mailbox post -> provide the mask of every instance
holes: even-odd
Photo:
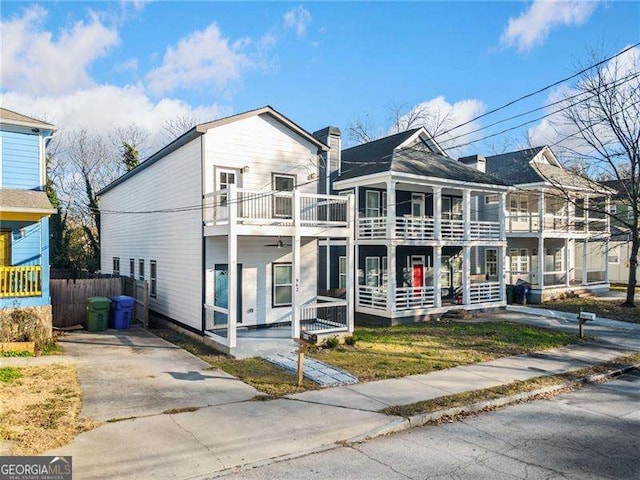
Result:
[[[596,319],[596,314],[591,312],[585,312],[581,311],[578,315],[579,329],[579,337],[580,339],[584,339],[584,324],[588,321],[592,321]]]
[[[308,350],[311,345],[317,343],[317,335],[304,331],[300,332],[300,338],[301,339],[297,340],[298,346],[297,378],[297,383],[298,387],[301,387],[303,383],[304,371],[304,360],[305,354]]]

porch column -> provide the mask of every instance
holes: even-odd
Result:
[[[588,248],[588,240],[585,238],[583,242],[582,263],[582,285],[587,285],[588,283],[587,266],[588,256],[587,252]]]
[[[354,329],[355,308],[354,299],[354,290],[356,288],[354,277],[354,246],[355,224],[355,210],[354,206],[355,198],[353,194],[348,195],[347,210],[349,231],[346,241],[346,257],[347,277],[346,281],[347,317],[348,332],[352,332]]]
[[[499,194],[499,210],[498,214],[499,216],[498,220],[500,225],[500,241],[506,241],[506,234],[507,228],[506,224],[507,218],[507,212],[506,208],[507,202],[507,192],[503,192]]]
[[[326,275],[325,281],[326,283],[326,289],[327,291],[331,289],[331,263],[330,248],[331,240],[328,236],[326,239],[325,237],[326,247],[325,255]]]
[[[395,235],[396,229],[395,230],[396,214],[396,182],[392,180],[388,180],[386,185],[387,189],[387,197],[386,210],[387,208],[386,226],[387,240],[395,239]]]
[[[467,241],[471,240],[471,191],[468,189],[463,189],[463,229],[464,227],[463,240]]]
[[[300,224],[300,191],[296,188],[293,192],[293,207],[294,235],[292,238],[292,264],[293,270],[292,303],[292,338],[296,339],[300,337],[300,310],[301,306],[300,289],[300,253],[301,247]]]
[[[604,282],[608,284],[609,282],[609,250],[610,246],[609,244],[609,240],[608,236],[605,240],[604,262]]]
[[[583,208],[584,212],[585,232],[587,234],[589,234],[590,227],[589,222],[589,195],[586,195],[584,201],[584,206]],[[585,242],[586,244],[586,239]]]
[[[232,184],[228,186],[228,244],[227,248],[228,256],[227,264],[228,274],[228,297],[227,320],[227,337],[229,349],[236,347],[236,333],[238,312],[237,311],[237,302],[238,294],[237,289],[238,283],[237,254],[237,233],[236,229],[237,225],[237,195],[236,186]]]
[[[433,187],[433,207],[434,229],[434,238],[437,242],[441,240],[441,230],[442,208],[442,187]]]
[[[505,253],[506,247],[502,246],[497,248],[497,263],[498,281],[500,285],[499,302],[506,302],[506,284],[505,277],[506,279],[505,270]]]
[[[544,269],[545,259],[544,242],[544,238],[541,233],[538,239],[538,285],[541,290],[544,288]]]
[[[442,247],[439,245],[433,247],[433,251],[434,283],[434,307],[438,308],[442,306],[441,289],[441,279]]]
[[[387,303],[387,310],[393,314],[396,310],[396,292],[397,286],[396,263],[396,245],[392,242],[387,241],[387,258],[388,280]]]
[[[468,305],[470,302],[470,278],[471,256],[471,247],[466,245],[463,248],[462,276],[463,292],[463,304]]]
[[[565,237],[564,244],[564,258],[563,267],[565,271],[565,286],[568,287],[570,286],[570,268],[569,239]]]
[[[541,189],[539,196],[539,226],[538,231],[543,232],[545,228],[545,208],[546,210],[545,203],[545,194],[544,190]]]

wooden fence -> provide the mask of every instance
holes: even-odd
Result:
[[[53,326],[60,328],[86,324],[86,311],[87,299],[94,296],[109,297],[125,294],[134,297],[136,302],[134,319],[139,321],[146,327],[148,323],[148,289],[146,281],[136,281],[132,279],[120,277],[109,277],[111,278],[71,279],[55,279],[50,281],[50,290],[52,306]]]

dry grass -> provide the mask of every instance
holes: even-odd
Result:
[[[244,382],[272,397],[279,397],[308,390],[320,388],[314,383],[304,379],[302,388],[297,386],[297,377],[260,358],[236,359],[227,356],[216,351],[207,345],[192,338],[168,328],[158,328],[151,331],[162,338],[188,351],[209,364],[214,368],[221,370],[240,379]]]
[[[54,364],[40,366],[16,367],[21,376],[10,381],[0,383],[0,439],[15,442],[11,453],[17,455],[32,455],[67,444],[81,432],[94,428],[99,423],[79,418],[82,400],[82,395],[75,366],[71,365]]]
[[[536,305],[536,307],[575,313],[577,314],[582,310],[595,313],[600,317],[634,323],[640,323],[640,308],[636,307],[624,307],[621,305],[622,301],[614,300],[602,300],[587,297],[585,298],[571,298],[555,300],[540,305]]]
[[[342,346],[335,349],[323,349],[311,354],[312,357],[343,369],[355,375],[362,381],[369,381],[425,373],[467,364],[488,361],[496,358],[543,350],[562,346],[576,341],[576,337],[565,333],[505,322],[466,323],[462,322],[431,322],[412,325],[388,327],[357,328],[354,334],[356,346]]]
[[[403,406],[391,406],[380,411],[386,414],[407,417],[423,413],[429,413],[472,404],[536,390],[549,386],[569,384],[590,376],[606,373],[616,369],[640,363],[640,353],[627,356],[620,357],[612,361],[585,368],[575,370],[562,374],[537,377],[522,381],[515,381],[507,384],[485,389],[444,396]]]

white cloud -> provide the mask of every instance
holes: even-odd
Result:
[[[138,68],[138,61],[136,58],[132,58],[123,62],[115,67],[115,70],[121,72],[125,72],[127,71],[132,72],[136,72]]]
[[[88,86],[93,83],[86,69],[97,59],[106,55],[109,49],[119,43],[119,36],[116,28],[105,26],[93,12],[87,21],[78,21],[69,29],[61,31],[55,39],[51,32],[44,30],[43,23],[48,12],[38,5],[25,10],[23,15],[2,22],[1,59],[1,82],[3,90],[17,90],[34,94],[44,91],[51,93],[65,93]]]
[[[150,144],[156,146],[163,142],[161,127],[167,120],[178,117],[194,118],[200,121],[208,121],[230,113],[229,109],[215,103],[195,108],[178,99],[166,98],[156,101],[149,98],[141,85],[121,87],[110,85],[100,85],[78,90],[71,93],[60,95],[35,95],[12,92],[4,93],[0,99],[4,107],[37,117],[44,118],[62,128],[60,133],[82,129],[101,134],[106,134],[119,127],[124,127],[133,123],[151,132]]]
[[[283,18],[285,26],[290,29],[294,29],[298,37],[304,36],[312,20],[312,14],[301,5],[286,12]]]
[[[183,88],[189,88],[212,85],[219,90],[226,88],[231,82],[239,80],[243,71],[253,65],[247,53],[243,53],[250,41],[245,38],[232,42],[222,34],[216,23],[212,23],[205,30],[193,32],[188,36],[180,40],[176,46],[169,46],[164,55],[162,65],[148,73],[147,78],[148,86],[153,93],[161,94]]]
[[[530,51],[533,47],[543,44],[552,29],[561,26],[578,26],[584,24],[594,12],[598,4],[598,0],[535,0],[526,11],[522,12],[517,18],[510,18],[508,24],[501,37],[501,43],[507,46],[516,48],[521,52]]]
[[[445,149],[450,156],[454,157],[475,149],[474,145],[469,146],[463,145],[471,140],[479,137],[480,133],[472,134],[471,131],[480,127],[480,122],[476,121],[447,133],[442,133],[455,126],[469,121],[484,112],[486,108],[482,101],[475,99],[466,99],[450,104],[442,95],[417,104],[408,112],[400,117],[399,127],[394,126],[388,130],[389,134],[415,127],[423,126],[436,137],[436,141]]]

